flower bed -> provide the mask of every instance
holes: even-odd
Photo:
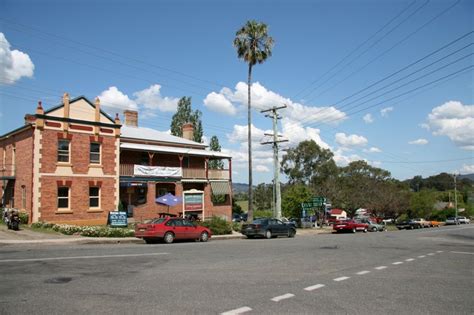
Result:
[[[134,237],[134,230],[127,228],[113,228],[106,226],[79,226],[64,224],[56,224],[44,222],[38,222],[32,224],[32,228],[51,230],[67,235],[79,235],[89,237]]]

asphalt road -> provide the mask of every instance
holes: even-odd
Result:
[[[236,314],[245,312],[251,314],[474,314],[474,224],[410,231],[346,234],[328,234],[297,236],[293,239],[282,238],[276,239],[211,241],[207,243],[186,242],[167,245],[124,244],[110,245],[34,245],[0,247],[0,314],[222,314]]]

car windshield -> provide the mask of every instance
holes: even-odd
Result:
[[[452,217],[448,217],[447,220],[454,220],[456,218]]]
[[[251,223],[256,224],[260,224],[264,225],[268,223],[268,219],[256,219]]]
[[[162,223],[167,219],[165,218],[156,218],[152,220],[149,222],[153,224],[158,224]]]

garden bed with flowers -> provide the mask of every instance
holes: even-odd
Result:
[[[43,222],[32,223],[31,228],[39,230],[46,230],[58,232],[65,235],[77,235],[89,237],[134,237],[134,229],[128,228],[114,228],[106,226],[80,226],[65,224],[58,224]]]

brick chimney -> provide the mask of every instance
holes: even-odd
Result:
[[[182,137],[189,140],[193,141],[194,137],[194,127],[192,123],[184,123],[182,127]]]
[[[138,127],[138,112],[133,110],[125,110],[124,113],[124,123],[126,126],[137,127]]]

